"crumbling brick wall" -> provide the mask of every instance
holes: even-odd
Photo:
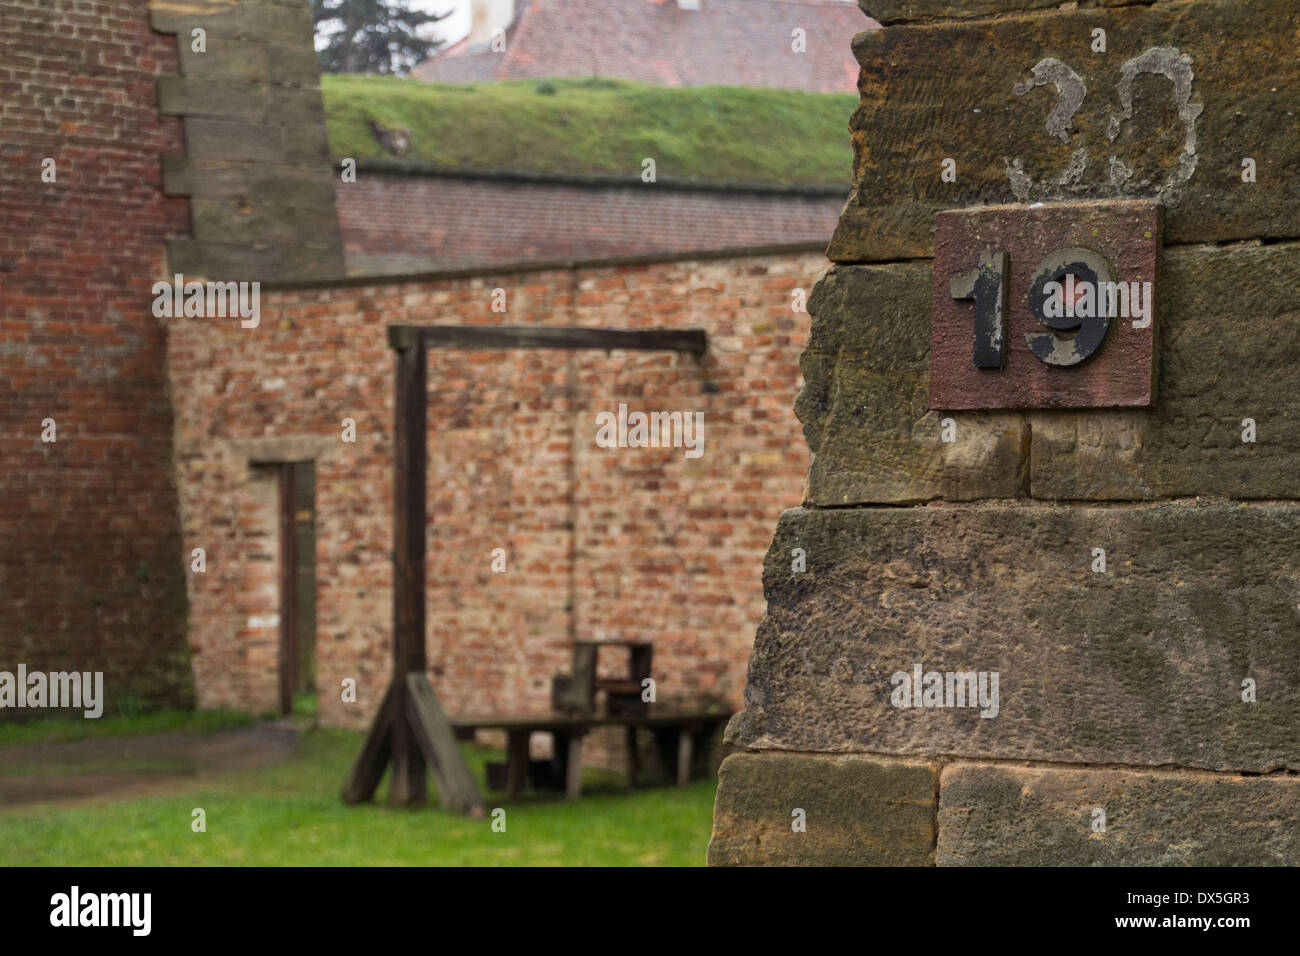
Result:
[[[710,859],[715,864],[1300,864],[1300,378],[1294,360],[1300,336],[1294,289],[1300,276],[1300,187],[1291,169],[1300,144],[1296,8],[1283,0],[1057,4],[1052,0],[862,0],[885,28],[855,38],[863,99],[852,123],[856,184],[829,250],[835,264],[817,283],[798,411],[814,457],[802,506],[783,513],[764,565],[767,610],[754,643],[744,710],[727,730],[737,752],[722,764]],[[943,208],[1114,197],[1161,199],[1166,222],[1157,289],[1158,396],[1151,408],[948,412],[928,407],[934,213]],[[1000,674],[998,711],[897,706],[893,677],[922,671]]]
[[[388,679],[392,652],[392,403],[394,362],[384,331],[389,324],[503,324],[706,329],[711,343],[704,359],[673,353],[429,350],[429,457],[428,658],[431,680],[450,713],[544,709],[549,705],[551,676],[568,668],[570,639],[653,639],[658,700],[713,698],[738,705],[748,646],[762,610],[757,571],[779,509],[796,504],[808,461],[790,405],[800,383],[796,358],[807,337],[802,297],[826,262],[820,251],[788,249],[663,261],[599,262],[568,268],[263,289],[259,327],[244,330],[235,319],[180,319],[170,323],[168,366],[176,405],[177,465],[186,549],[205,547],[208,571],[190,576],[191,638],[199,702],[260,711],[275,707],[273,672],[248,641],[243,566],[261,530],[238,519],[249,512],[253,462],[312,459],[316,468],[317,665],[320,717],[328,724],[362,728],[370,718]],[[688,460],[682,448],[608,449],[595,445],[597,412],[628,410],[704,412],[704,454]],[[358,679],[357,704],[342,702],[341,682]],[[344,441],[344,419],[355,422],[356,442]],[[505,552],[505,572],[491,568],[497,547]],[[500,289],[506,312],[492,311]]]

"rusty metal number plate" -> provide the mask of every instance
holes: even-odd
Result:
[[[1161,239],[1162,207],[1158,201],[1112,201],[982,207],[939,212],[936,217],[930,360],[929,406],[934,409],[1144,407],[1154,403],[1158,256]]]

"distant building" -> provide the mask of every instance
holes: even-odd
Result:
[[[521,263],[694,252],[784,244],[828,242],[848,192],[822,186],[776,187],[764,184],[657,184],[649,188],[637,177],[545,175],[414,167],[402,173],[387,172],[381,164],[365,165],[357,183],[336,183],[336,200],[348,271],[351,275],[390,275]]]
[[[414,69],[413,76],[429,82],[462,83],[521,78],[593,76],[619,78],[669,86],[725,85],[784,88],[815,92],[854,93],[858,70],[848,42],[856,32],[879,27],[850,0],[473,0],[471,33]]]

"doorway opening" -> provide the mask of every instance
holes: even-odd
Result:
[[[275,463],[278,484],[279,602],[278,704],[281,714],[315,714],[316,565],[315,528],[315,470],[313,461]]]

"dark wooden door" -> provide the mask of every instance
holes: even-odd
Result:
[[[279,494],[280,606],[279,697],[281,713],[287,714],[293,711],[295,694],[314,691],[315,596],[314,464],[309,462],[285,462],[278,465]]]
[[[280,615],[279,692],[281,714],[292,713],[298,681],[299,662],[298,643],[298,554],[295,515],[295,463],[284,462],[279,464]]]

